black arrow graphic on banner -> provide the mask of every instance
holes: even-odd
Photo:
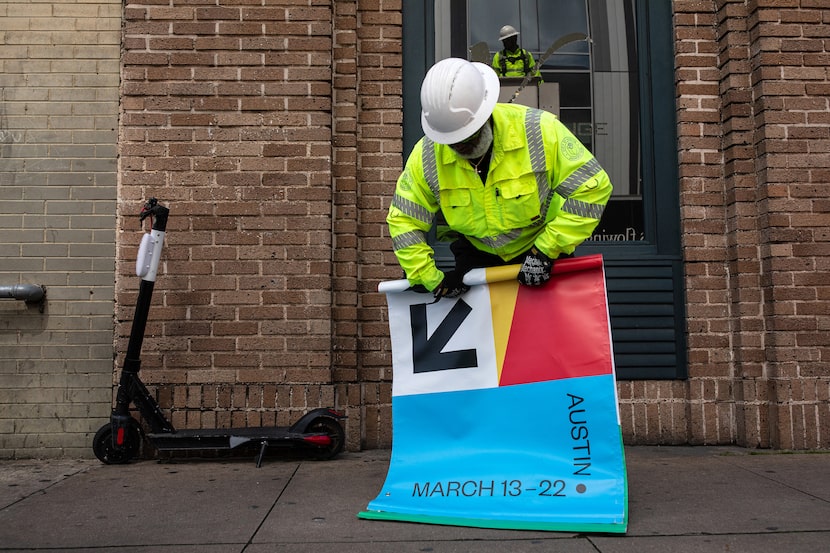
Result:
[[[427,336],[427,304],[410,305],[410,310],[413,352],[413,361],[414,373],[420,373],[444,370],[478,367],[476,349],[470,349],[447,352],[441,352],[472,310],[467,303],[459,299],[431,336]]]

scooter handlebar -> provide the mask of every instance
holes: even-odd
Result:
[[[146,201],[139,215],[141,223],[148,217],[151,217],[152,223],[152,230],[156,230],[162,232],[166,231],[166,226],[169,213],[169,209],[161,205],[155,197],[152,197]]]

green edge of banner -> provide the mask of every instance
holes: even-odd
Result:
[[[627,532],[627,519],[618,524],[608,523],[574,523],[527,521],[475,519],[397,513],[374,511],[362,511],[357,516],[362,519],[423,523],[452,526],[477,527],[481,528],[535,531],[548,531],[578,533],[615,533],[620,534]]]

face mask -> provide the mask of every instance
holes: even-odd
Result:
[[[512,52],[518,49],[518,36],[513,36],[507,38],[502,41],[505,48],[507,52]]]
[[[488,120],[478,133],[478,136],[466,142],[457,143],[449,146],[461,157],[467,159],[478,159],[485,155],[492,145],[493,139],[493,133],[491,124]]]

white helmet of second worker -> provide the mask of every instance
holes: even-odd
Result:
[[[504,25],[500,30],[499,40],[503,41],[504,39],[515,36],[519,36],[519,33],[513,26],[509,25]]]
[[[497,74],[488,65],[459,58],[448,58],[435,63],[427,73],[421,86],[422,126],[427,137],[439,144],[454,144],[462,141],[476,133],[490,117],[498,100],[500,84]]]

